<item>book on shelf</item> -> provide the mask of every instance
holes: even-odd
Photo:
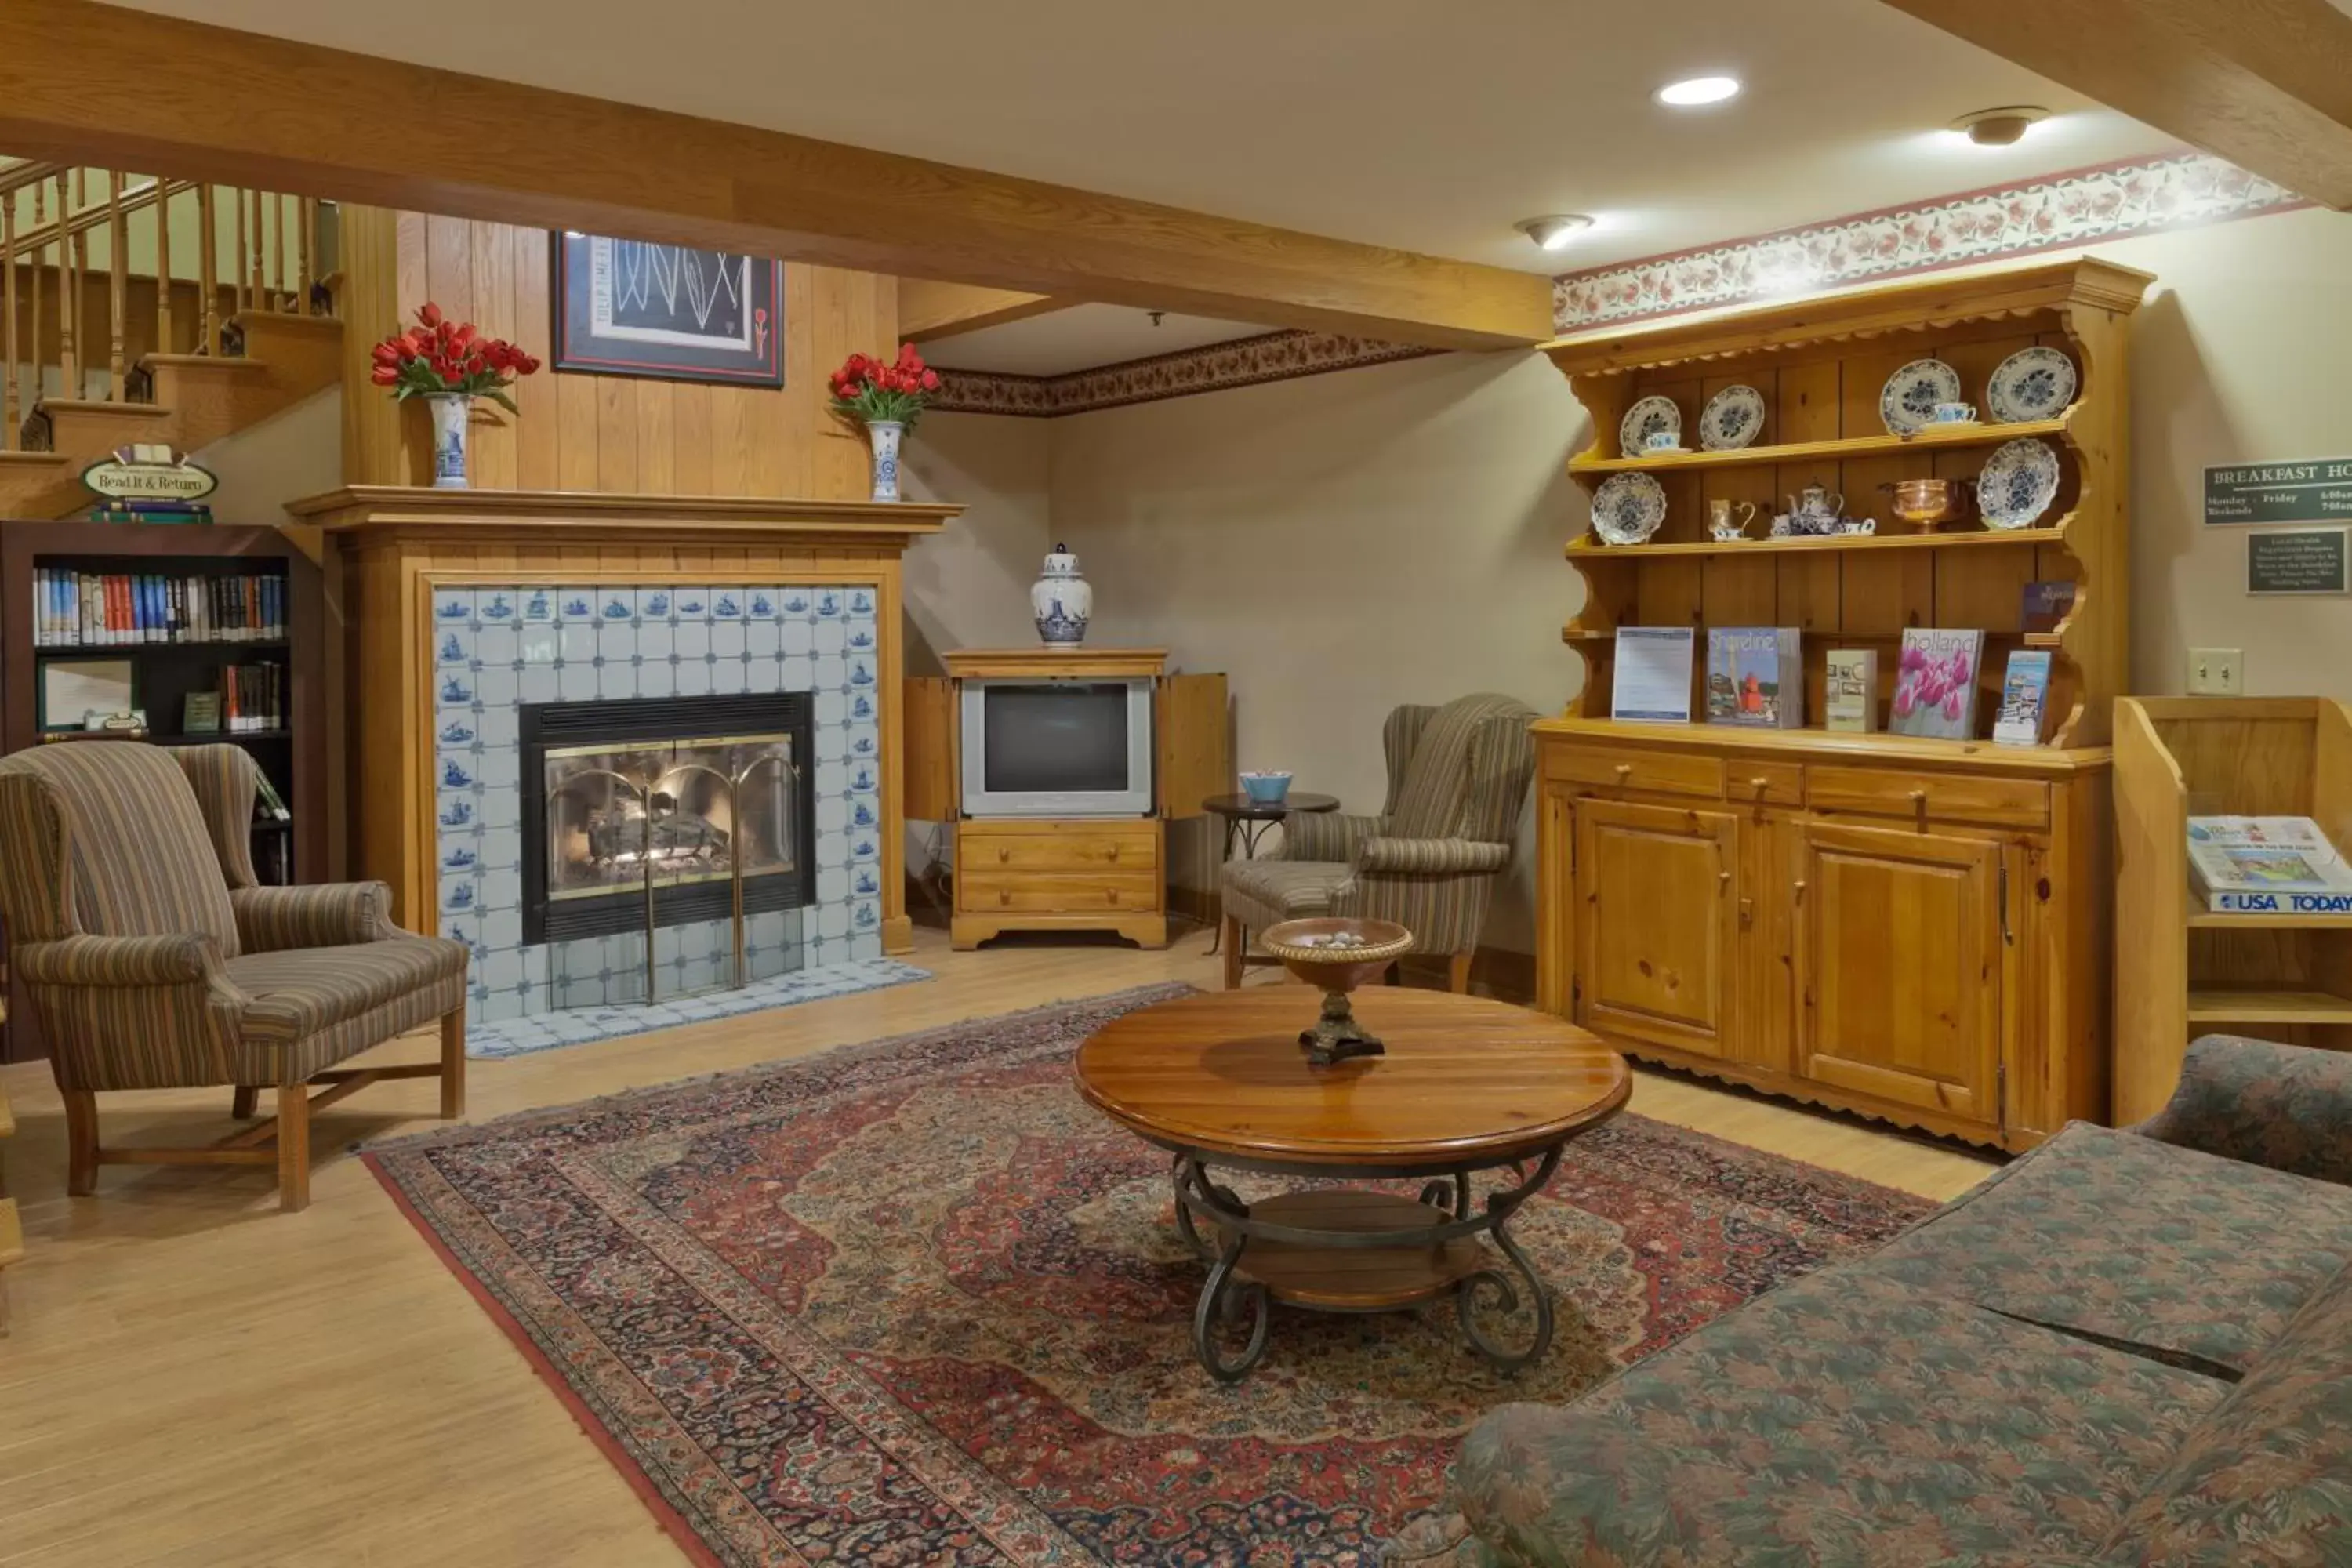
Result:
[[[1825,663],[1824,727],[1831,731],[1870,733],[1877,729],[1877,653],[1869,649],[1834,649],[1828,652]]]
[[[2071,610],[2076,596],[2076,584],[2069,579],[2027,582],[2022,591],[2021,630],[2029,634],[2054,632]]]
[[[1620,627],[1616,633],[1612,690],[1612,719],[1622,721],[1655,723],[1689,723],[1692,717],[1692,680],[1696,643],[1694,627]]]
[[[2010,653],[1992,737],[1996,743],[2026,746],[2040,745],[2046,730],[2053,659],[2049,650],[2020,648]]]
[[[2189,816],[2187,832],[2191,888],[2215,912],[2352,914],[2352,874],[2326,834],[2309,816]]]
[[[1980,629],[1913,628],[1904,630],[1898,658],[1898,671],[1890,705],[1889,732],[1916,737],[1969,739],[1974,736],[1983,634]]]
[[[285,666],[274,663],[225,666],[220,672],[220,702],[221,728],[231,733],[280,731],[286,728],[285,698]]]
[[[1724,627],[1708,629],[1706,682],[1706,722],[1712,724],[1769,729],[1791,729],[1802,726],[1804,700],[1800,630],[1792,627]]]
[[[100,647],[154,643],[279,640],[287,637],[285,578],[281,574],[236,575],[91,572],[37,566],[34,583],[34,642],[40,647]]]
[[[257,770],[257,795],[256,805],[256,818],[261,820],[291,821],[291,813],[285,802],[269,780],[266,773]]]

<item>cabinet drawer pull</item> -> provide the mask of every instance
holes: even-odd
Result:
[[[1762,775],[1749,778],[1748,784],[1753,793],[1759,796],[1763,795],[1769,788],[1769,780]]]
[[[1001,846],[998,852],[1000,862],[1009,862],[1010,855],[1010,846]]]
[[[1803,900],[1807,886],[1806,880],[1797,879],[1793,885],[1793,903],[1801,904]]]
[[[1001,905],[1009,905],[1011,899],[1011,889],[1000,889],[999,897]]]
[[[1118,861],[1120,850],[1118,846],[1115,844],[1108,848],[1106,858],[1108,861],[1115,862]]]
[[[1118,889],[1108,889],[1107,893],[1107,901],[1112,905],[1117,905],[1119,900],[1119,893]]]
[[[1928,797],[1927,793],[1925,789],[1913,789],[1907,793],[1907,798],[1916,805],[1924,805]]]
[[[1614,765],[1614,773],[1621,784],[1629,779],[1633,772],[1633,764],[1621,763]]]

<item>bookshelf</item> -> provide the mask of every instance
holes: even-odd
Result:
[[[317,879],[326,875],[323,719],[319,708],[323,632],[320,573],[310,559],[276,528],[10,521],[0,525],[0,741],[9,752],[41,742],[44,668],[60,661],[127,660],[153,744],[174,746],[224,742],[246,747],[292,813],[292,823],[257,823],[257,869],[285,858],[289,880]],[[199,584],[269,578],[282,595],[283,635],[192,635],[175,640],[44,642],[63,630],[35,613],[43,574],[60,572],[117,576],[146,575]],[[192,734],[184,726],[186,697],[219,689],[224,669],[241,667],[262,672],[275,702],[247,730]],[[282,858],[261,841],[282,837],[289,852]]]
[[[1591,443],[1566,468],[1587,494],[1623,472],[1648,473],[1665,494],[1664,523],[1647,542],[1618,546],[1582,532],[1563,547],[1583,591],[1561,634],[1585,674],[1561,717],[1538,721],[1538,1000],[1636,1057],[1974,1142],[2018,1151],[2108,1105],[2110,717],[2128,655],[2126,335],[2148,275],[2087,257],[1579,335],[1546,348],[1592,421]],[[1621,723],[1610,718],[1621,628],[1693,627],[1692,711],[1705,713],[1705,631],[1721,627],[1796,627],[1801,635],[1804,729]],[[1907,362],[1933,356],[1952,366],[1980,411],[1993,368],[2034,344],[2063,348],[2079,372],[2075,401],[2054,418],[1889,435],[1879,415],[1881,388]],[[2000,445],[2037,438],[2058,455],[2054,503],[2034,527],[1999,532],[1971,521],[1918,532],[1893,516],[1882,488],[1910,479],[1971,479]],[[1903,634],[1913,627],[1982,631],[1973,735],[1934,741],[1884,732]],[[1620,424],[1637,399],[1674,401],[1689,434],[1717,391],[1744,384],[1763,396],[1759,443],[1738,450],[1641,453],[1621,450]],[[1707,531],[1711,501],[1751,502],[1768,519],[1781,498],[1816,484],[1843,495],[1849,515],[1877,519],[1870,535],[1717,541]],[[2036,747],[1990,743],[2010,653],[2024,647],[2051,652],[2051,740]],[[1878,731],[1848,734],[1822,728],[1827,654],[1848,647],[1878,653]],[[2027,630],[2025,585],[2061,579],[2076,584],[2074,604],[2055,631]]]
[[[2175,1087],[2188,1042],[2202,1033],[2237,1033],[2324,1048],[2352,1049],[2352,914],[2231,914],[2202,910],[2191,893],[2186,850],[2188,818],[2221,815],[2307,816],[2340,847],[2352,846],[2352,708],[2318,698],[2125,698],[2116,704],[2115,785],[2117,830],[2115,1114],[2119,1122],[2139,1120],[2159,1110]]]

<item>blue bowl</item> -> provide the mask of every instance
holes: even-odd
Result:
[[[1240,773],[1240,780],[1244,792],[1253,803],[1263,805],[1279,805],[1285,799],[1293,775],[1287,772],[1256,772]]]

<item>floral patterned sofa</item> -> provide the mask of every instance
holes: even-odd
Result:
[[[1718,1565],[1990,1568],[2352,1564],[2352,1056],[2213,1036],[2191,1047],[2179,1090],[2160,1115],[2131,1131],[2075,1124],[1867,1258],[1825,1269],[1763,1296],[1563,1407],[1507,1405],[1465,1437],[1450,1479],[1454,1517],[1426,1519],[1391,1549],[1390,1562],[1465,1568],[1714,1568]]]

